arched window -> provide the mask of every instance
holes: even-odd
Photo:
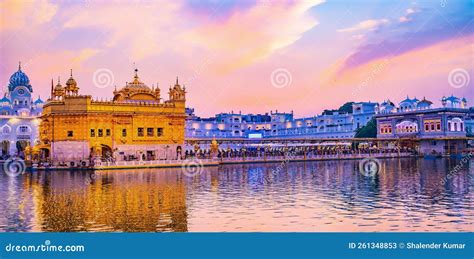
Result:
[[[457,118],[452,118],[452,119],[448,121],[448,130],[454,132],[460,132],[464,131],[464,124],[462,119],[455,117]]]
[[[16,132],[17,130],[17,134],[23,135],[30,134],[32,131],[30,126],[26,125],[20,125],[19,127],[18,125]]]
[[[10,134],[11,130],[11,127],[8,125],[4,125],[2,128],[1,133],[5,135],[6,135]]]
[[[396,131],[399,133],[411,133],[418,132],[418,127],[417,123],[413,121],[406,120],[396,124]]]

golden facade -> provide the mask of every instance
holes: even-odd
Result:
[[[55,87],[51,86],[51,97],[44,106],[40,131],[40,136],[44,153],[55,162],[86,161],[96,157],[113,160],[141,160],[174,159],[179,158],[184,142],[185,118],[185,87],[181,86],[177,79],[174,86],[169,88],[169,100],[165,101],[161,100],[159,88],[149,87],[138,78],[138,70],[135,70],[133,81],[122,88],[113,92],[114,96],[111,101],[101,101],[95,100],[89,95],[80,95],[77,83],[71,75],[64,88],[59,81]]]

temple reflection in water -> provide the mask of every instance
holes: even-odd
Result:
[[[241,164],[204,168],[201,173],[193,177],[185,176],[181,168],[171,169],[160,169],[89,172],[83,171],[38,172],[13,178],[0,174],[0,194],[4,200],[0,204],[0,231],[112,231],[116,232],[209,231],[316,231],[469,231],[474,215],[471,206],[474,195],[470,190],[472,186],[472,165],[466,164],[446,181],[442,181],[459,164],[459,160],[442,159],[430,160],[406,158],[408,159],[382,159],[382,171],[375,178],[360,175],[357,160],[259,164]]]
[[[178,172],[181,169],[167,169],[157,173],[151,173],[144,170],[139,171],[107,172],[62,172],[31,174],[27,175],[22,179],[8,178],[3,180],[10,180],[6,191],[11,194],[6,204],[12,205],[8,210],[8,220],[1,225],[14,221],[23,222],[15,225],[16,231],[52,231],[57,232],[68,231],[114,231],[137,232],[172,231],[182,232],[187,231],[185,186],[182,177]],[[17,190],[25,190],[20,194]],[[25,194],[31,191],[31,195]],[[25,226],[30,224],[31,228]],[[21,197],[21,201],[16,199]]]

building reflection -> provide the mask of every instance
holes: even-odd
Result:
[[[26,188],[37,188],[41,191],[34,196],[35,207],[38,211],[37,216],[41,226],[40,231],[52,231],[56,232],[71,231],[102,231],[145,232],[164,231],[183,232],[187,231],[187,219],[185,186],[179,173],[179,169],[167,169],[156,173],[151,173],[144,170],[116,172],[57,172],[31,176],[31,181],[25,181]]]
[[[32,231],[31,227],[34,223],[36,217],[34,207],[34,203],[28,189],[23,189],[23,179],[18,177],[9,177],[1,173],[0,180],[1,181],[0,188],[0,192],[2,201],[0,203],[0,231],[10,232],[11,231],[21,232],[28,231]]]
[[[472,217],[469,202],[472,196],[472,172],[467,164],[449,177],[460,161],[445,159],[428,160],[411,159],[381,159],[381,172],[372,178],[360,174],[357,160],[255,164],[239,164],[214,167],[205,167],[193,177],[186,176],[182,168],[168,169],[128,170],[88,172],[84,171],[61,171],[28,173],[12,179],[0,173],[0,194],[3,200],[0,204],[0,231],[51,231],[55,232],[84,231],[142,232],[231,231],[419,231],[443,231],[464,230]]]

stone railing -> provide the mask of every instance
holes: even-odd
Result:
[[[268,156],[246,157],[227,157],[219,159],[220,162],[236,162],[269,161],[279,161],[286,160],[290,161],[295,160],[301,161],[308,160],[326,160],[349,159],[361,159],[369,157],[382,158],[387,158],[406,157],[414,155],[408,152],[401,152],[399,153],[377,153],[345,154],[341,154],[321,155],[309,154],[305,156],[303,155],[293,156],[295,155],[279,156]]]
[[[168,166],[175,165],[180,165],[185,166],[189,164],[194,164],[198,166],[207,164],[216,163],[219,161],[216,159],[189,159],[185,160],[156,160],[140,161],[136,160],[132,161],[117,161],[113,162],[109,161],[94,161],[94,167],[110,167],[119,166],[117,167],[126,166],[131,166],[129,167],[138,166],[153,166],[164,165],[162,166],[170,165]]]

